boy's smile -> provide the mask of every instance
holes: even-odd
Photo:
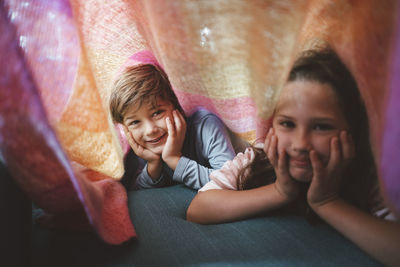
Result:
[[[151,140],[149,140],[145,142],[151,146],[152,145],[157,145],[166,141],[164,140],[167,136],[167,134],[163,134],[159,137]]]
[[[139,145],[152,151],[153,153],[161,155],[168,136],[168,130],[165,119],[168,117],[172,119],[172,112],[175,108],[170,102],[157,97],[157,101],[156,106],[149,102],[143,102],[139,108],[136,106],[131,107],[126,113],[124,117],[124,123],[131,133],[133,138]]]

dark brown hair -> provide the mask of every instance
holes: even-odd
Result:
[[[355,157],[348,167],[345,171],[340,190],[340,193],[343,198],[364,210],[368,210],[371,193],[377,186],[377,173],[369,138],[369,129],[367,113],[355,80],[347,68],[333,50],[328,48],[318,51],[310,50],[303,52],[295,62],[289,74],[288,82],[301,80],[318,82],[322,84],[328,84],[334,91],[338,99],[349,126],[350,130],[355,146]],[[244,182],[240,188],[247,189],[255,185],[261,185],[270,184],[274,182],[276,178],[275,174],[264,152],[259,149],[255,149],[256,157],[254,161],[249,165],[248,170],[249,175],[244,177],[245,169],[241,173],[241,178]]]
[[[176,109],[184,115],[183,110],[171,86],[169,79],[163,69],[155,65],[149,64],[140,65],[129,67],[121,74],[115,82],[112,91],[109,103],[111,115],[114,122],[123,123],[125,115],[129,107],[136,106],[138,110],[143,103],[150,103],[154,106],[156,106],[158,97],[159,97],[172,103]]]

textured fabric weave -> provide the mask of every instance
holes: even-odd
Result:
[[[338,54],[354,75],[366,104],[370,121],[373,150],[382,175],[381,182],[385,196],[395,211],[400,212],[400,183],[398,178],[400,168],[398,108],[400,99],[398,73],[400,46],[398,20],[400,12],[398,1],[310,0],[255,1],[237,0],[203,1],[169,0],[118,0],[114,1],[90,0],[5,0],[0,2],[0,59],[2,63],[0,85],[0,158],[23,191],[48,212],[59,213],[78,207],[83,210],[98,232],[102,227],[97,222],[102,214],[96,199],[98,189],[92,181],[75,174],[70,164],[71,160],[93,171],[92,179],[96,180],[121,178],[124,172],[123,162],[125,150],[108,112],[108,101],[113,80],[130,57],[138,51],[150,50],[164,68],[185,111],[189,113],[201,106],[218,115],[234,134],[250,142],[265,135],[269,119],[292,62],[301,51],[328,43]]]

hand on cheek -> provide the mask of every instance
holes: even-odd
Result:
[[[275,133],[273,128],[271,128],[266,138],[264,145],[264,150],[271,164],[274,168],[276,175],[275,188],[278,192],[284,199],[288,201],[292,200],[297,197],[300,188],[298,182],[291,178],[289,172],[287,160],[287,155],[285,149],[281,148],[278,153],[278,139]]]
[[[162,154],[162,158],[167,164],[171,169],[175,170],[177,164],[181,156],[181,152],[183,145],[185,137],[186,131],[186,122],[182,114],[178,110],[174,110],[171,117],[166,117],[166,121],[168,132],[168,136]]]
[[[134,139],[131,133],[128,128],[125,125],[123,126],[125,134],[131,147],[137,156],[151,163],[152,162],[157,162],[161,160],[161,157],[150,150],[142,146],[134,140]]]
[[[313,170],[313,174],[310,187],[307,194],[307,200],[311,207],[315,207],[323,205],[338,198],[338,192],[342,179],[343,171],[354,157],[354,145],[351,138],[346,131],[341,131],[338,137],[332,137],[330,141],[330,155],[328,163],[324,165],[315,150],[310,151],[310,158]]]

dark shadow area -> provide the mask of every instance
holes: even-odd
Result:
[[[1,161],[0,162],[0,194],[1,198],[0,202],[1,224],[0,230],[1,256],[2,254],[1,261],[8,266],[30,266],[31,258],[32,223],[32,208],[31,203],[27,196],[21,191]]]

